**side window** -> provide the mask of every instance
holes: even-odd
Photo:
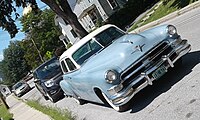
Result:
[[[76,67],[73,63],[68,57],[66,60],[66,62],[70,71],[72,71],[76,69]]]
[[[63,72],[68,72],[67,68],[64,62],[65,61],[61,61],[61,66],[63,70]]]

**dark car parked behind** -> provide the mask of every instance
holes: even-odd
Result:
[[[62,79],[62,72],[60,67],[59,62],[57,57],[53,57],[53,58],[44,63],[34,70],[33,74],[34,78],[35,86],[44,97],[47,101],[48,99],[52,102],[55,102],[64,97],[63,91],[62,90],[59,85],[59,84]]]

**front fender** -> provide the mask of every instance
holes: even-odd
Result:
[[[63,91],[64,91],[65,95],[70,96],[74,96],[73,92],[69,84],[64,80],[63,79],[60,83],[60,86]]]

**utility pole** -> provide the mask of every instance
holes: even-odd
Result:
[[[30,38],[33,44],[37,51],[42,62],[44,62],[44,61],[39,50],[36,45],[33,39],[31,38]]]

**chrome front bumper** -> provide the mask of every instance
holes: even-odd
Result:
[[[150,74],[155,71],[161,66],[164,65],[167,71],[169,67],[174,67],[174,63],[180,58],[191,50],[191,45],[187,43],[187,40],[182,40],[182,42],[175,48],[173,53],[176,52],[176,54],[177,54],[173,60],[170,59],[170,57],[172,54],[167,55],[163,55],[161,60],[155,65],[146,71],[147,72],[141,73],[141,74],[139,78],[135,80],[128,86],[122,90],[112,95],[111,94],[110,101],[116,106],[120,106],[125,104],[137,93],[141,90],[149,85],[150,85],[154,84],[152,82],[155,80]],[[140,83],[139,86],[135,87],[134,86],[139,83]]]

